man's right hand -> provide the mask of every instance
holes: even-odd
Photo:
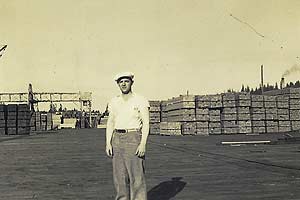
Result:
[[[111,144],[107,144],[106,147],[106,152],[107,156],[112,157],[113,156],[113,152],[112,145]]]

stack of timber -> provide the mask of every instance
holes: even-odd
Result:
[[[159,135],[160,126],[161,116],[161,108],[160,101],[149,101],[150,105],[149,115],[150,119],[150,134]]]
[[[30,124],[31,118],[31,113],[29,107],[29,105],[25,104],[20,104],[18,105],[17,120],[17,134],[21,135],[25,134],[29,134],[31,129],[31,122]]]
[[[209,133],[209,115],[210,101],[210,97],[207,95],[197,95],[195,99],[196,103],[195,104],[196,108],[195,112],[196,116],[196,131],[197,135],[208,135]]]
[[[197,122],[182,122],[181,126],[181,130],[183,135],[196,135],[197,133]]]
[[[252,131],[252,125],[250,113],[251,102],[251,98],[250,93],[239,93],[236,95],[237,105],[237,116],[238,132],[241,133],[245,134],[253,132]]]
[[[265,110],[266,130],[267,133],[271,133],[278,132],[278,124],[279,126],[278,119],[278,115],[277,100],[277,96],[264,96],[264,106]]]
[[[41,131],[42,129],[41,114],[41,112],[35,112],[34,117],[35,115],[35,130],[37,131]]]
[[[168,101],[164,101],[166,100],[162,101],[161,102],[161,114],[160,112],[161,116],[161,122],[167,122],[168,120],[168,116],[167,107]]]
[[[216,134],[220,134],[222,133],[221,116],[222,101],[222,97],[221,94],[218,94],[214,95],[209,95],[210,99],[209,116],[209,134],[213,134],[212,135]]]
[[[194,135],[196,132],[196,126],[195,105],[195,96],[193,95],[180,95],[180,96],[172,98],[167,101],[168,102],[166,106],[167,116],[167,121],[170,122],[181,122],[182,128],[182,134],[185,135]]]
[[[47,113],[41,113],[41,129],[42,131],[46,131],[47,129]]]
[[[277,96],[277,106],[278,124],[278,130],[279,132],[283,132],[287,130],[290,130],[291,128],[292,127],[288,127],[292,125],[290,120],[291,120],[290,116],[289,101],[289,96],[285,95],[279,95],[281,96]],[[282,126],[285,125],[287,126]],[[293,111],[292,112],[293,114]],[[298,119],[299,121],[299,118]]]
[[[34,111],[32,114],[31,112],[30,123],[30,132],[36,131],[36,114]]]
[[[223,109],[221,115],[222,129],[222,133],[225,134],[237,134],[239,130],[237,122],[237,112],[236,101],[236,97],[234,93],[224,93],[222,96]]]
[[[166,108],[167,114],[167,118],[169,122],[188,122],[195,121],[195,96],[193,95],[180,95],[182,96],[171,98],[173,99],[169,99]]]
[[[46,122],[46,130],[52,130],[53,128],[53,116],[52,118],[53,114],[54,113],[49,112],[48,114],[47,112],[46,119],[47,117]]]
[[[160,125],[160,135],[181,135],[181,122],[161,122]]]
[[[251,105],[250,112],[252,127],[252,132],[255,133],[265,133],[266,131],[266,126],[265,121],[266,117],[265,115],[264,100],[264,96],[262,95],[251,95]]]
[[[10,135],[16,135],[17,133],[17,104],[10,104],[8,105],[7,106],[7,134]]]
[[[299,130],[300,128],[300,88],[289,88],[287,96],[288,94],[289,98],[289,107],[291,127],[289,129],[286,123],[286,129],[281,131],[284,132],[292,130]]]
[[[5,135],[6,133],[6,109],[5,105],[1,104],[0,105],[0,135]]]

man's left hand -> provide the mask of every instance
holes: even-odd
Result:
[[[146,145],[140,144],[139,145],[137,149],[135,154],[139,157],[143,157],[145,154],[146,149]]]

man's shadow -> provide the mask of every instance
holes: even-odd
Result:
[[[152,188],[148,193],[148,200],[168,200],[175,196],[184,188],[187,183],[183,181],[181,181],[182,177],[175,177],[171,179],[173,180],[167,181],[165,181]]]

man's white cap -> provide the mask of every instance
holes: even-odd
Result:
[[[114,80],[118,82],[119,79],[120,81],[120,79],[125,77],[128,78],[132,79],[133,81],[134,75],[132,72],[123,72],[118,74],[114,77]]]

